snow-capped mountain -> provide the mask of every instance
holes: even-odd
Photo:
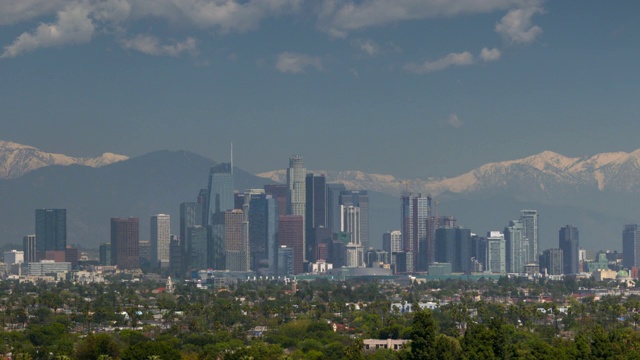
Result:
[[[456,177],[436,179],[401,179],[392,175],[370,174],[359,171],[339,171],[309,170],[314,173],[325,174],[328,182],[344,183],[347,188],[358,189],[367,189],[396,195],[405,190],[427,194],[437,195],[446,192],[457,194],[467,194],[478,191],[498,191],[519,190],[538,195],[549,196],[560,190],[588,188],[603,191],[640,193],[640,149],[630,153],[621,152],[603,153],[581,158],[567,157],[551,151],[546,151],[525,158],[486,164]],[[286,170],[277,170],[257,175],[279,182],[286,182]]]
[[[34,147],[29,146],[6,141],[0,141],[0,177],[5,179],[16,178],[36,169],[52,165],[82,165],[96,168],[129,159],[127,156],[110,153],[105,153],[97,157],[91,158],[83,158],[73,157],[61,154],[50,153],[44,152]]]

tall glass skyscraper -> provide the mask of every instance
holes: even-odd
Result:
[[[208,194],[208,215],[219,213],[234,209],[234,181],[232,165],[231,163],[221,163],[211,167],[209,175]],[[211,221],[210,217],[207,221]]]
[[[46,251],[65,251],[67,239],[66,216],[66,209],[36,209],[35,214],[36,250],[38,260],[44,259]]]
[[[287,183],[288,187],[287,196],[287,214],[302,216],[303,225],[302,244],[303,253],[302,254],[301,265],[306,259],[306,242],[304,230],[305,228],[306,201],[306,168],[304,168],[302,156],[295,155],[290,157],[289,166],[287,170]],[[297,260],[295,260],[297,265]]]
[[[525,265],[529,262],[528,250],[529,246],[525,233],[524,224],[518,220],[509,221],[509,225],[504,229],[504,233],[506,244],[506,250],[507,272],[512,273],[523,273]]]
[[[630,225],[625,225],[622,236],[623,244],[623,266],[628,269],[630,269],[633,267],[640,267],[640,230],[638,224],[628,224]],[[25,254],[26,257],[26,251]]]
[[[524,227],[525,236],[528,241],[528,263],[537,263],[539,259],[538,254],[539,249],[538,230],[538,215],[537,210],[521,210],[521,215],[520,220]]]
[[[232,163],[221,163],[214,166],[210,169],[208,191],[207,221],[209,233],[209,238],[207,251],[208,255],[208,266],[217,270],[226,270],[225,257],[226,250],[225,237],[225,218],[224,213],[228,210],[234,210],[234,185],[233,168]]]
[[[404,194],[401,199],[402,208],[401,222],[403,241],[403,245],[407,260],[406,268],[406,272],[412,272],[422,270],[420,266],[426,267],[427,259],[433,256],[427,253],[426,248],[420,248],[426,244],[427,236],[427,232],[428,206],[427,197],[424,197],[420,194]],[[420,261],[421,257],[425,260]]]
[[[575,226],[567,225],[559,230],[559,247],[563,252],[563,272],[565,275],[570,274],[577,274],[579,271],[579,231]]]

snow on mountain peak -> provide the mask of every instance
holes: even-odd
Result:
[[[78,158],[60,154],[50,153],[44,152],[34,147],[29,146],[7,141],[0,141],[0,178],[16,178],[39,168],[52,165],[71,165],[75,164],[93,167],[99,167],[128,159],[128,157],[111,153],[105,153],[100,156],[93,158]]]

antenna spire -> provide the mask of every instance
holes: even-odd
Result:
[[[233,144],[231,141],[230,148],[230,159],[231,169],[231,173],[233,173]]]

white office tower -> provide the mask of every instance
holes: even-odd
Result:
[[[486,246],[486,271],[493,273],[506,273],[506,244],[503,233],[497,231],[491,231],[487,233]]]
[[[401,231],[397,230],[393,230],[383,234],[383,250],[389,253],[390,259],[392,265],[396,265],[396,257],[397,259],[396,253],[403,251],[402,246],[402,235]]]
[[[341,231],[350,234],[350,241],[347,245],[347,267],[357,267],[364,266],[363,245],[362,247],[361,234],[360,208],[355,206],[350,206],[340,205],[341,217]]]
[[[150,221],[150,262],[153,269],[158,267],[165,268],[169,266],[170,256],[170,242],[171,238],[170,219],[170,215],[164,214],[152,215]]]
[[[528,263],[538,263],[539,242],[538,235],[538,215],[537,210],[521,210],[521,214],[520,221],[523,223],[525,236],[528,241]]]
[[[287,183],[288,187],[287,192],[287,215],[301,215],[303,220],[302,248],[306,250],[306,240],[304,232],[305,227],[306,191],[306,169],[304,168],[302,156],[295,155],[290,157],[289,166],[287,170]],[[306,251],[303,251],[303,262],[306,261]]]

